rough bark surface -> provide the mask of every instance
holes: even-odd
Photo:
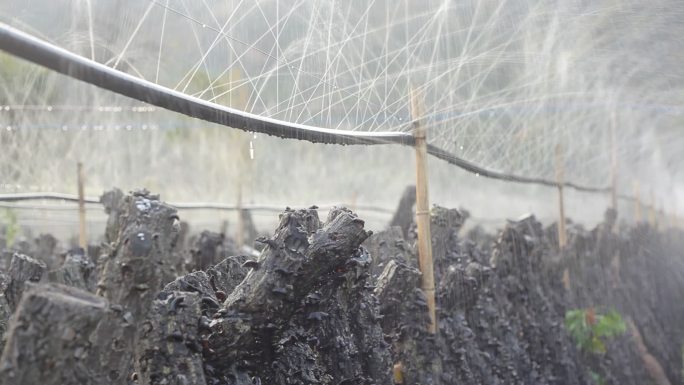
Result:
[[[49,234],[41,234],[34,239],[35,248],[33,255],[35,259],[42,261],[46,264],[49,269],[55,269],[59,267],[62,261],[56,254],[57,239],[53,236]]]
[[[416,267],[417,263],[412,253],[411,247],[406,243],[401,228],[394,226],[382,232],[372,234],[363,244],[368,251],[372,258],[371,266],[370,268],[372,276],[377,278],[383,271],[386,265],[389,261],[394,261],[407,264]]]
[[[414,221],[414,208],[416,201],[416,187],[412,185],[406,187],[401,197],[397,208],[389,224],[390,227],[399,227],[404,237],[408,237],[410,227]]]
[[[5,296],[12,312],[16,309],[22,295],[24,288],[26,282],[39,282],[42,278],[46,270],[46,265],[42,262],[22,254],[15,253],[12,257],[8,273],[10,279],[7,287],[5,291]]]
[[[199,294],[189,292],[163,291],[152,304],[152,308],[147,319],[142,324],[136,340],[135,359],[135,366],[139,385],[155,385],[159,384],[176,385],[206,385],[203,368],[202,346],[199,340],[198,321],[201,315],[200,308],[201,299]]]
[[[192,268],[196,270],[204,270],[215,264],[222,252],[223,244],[225,238],[224,234],[207,231],[203,231],[196,242],[194,247],[191,251],[193,265]]]
[[[219,263],[207,269],[207,273],[210,278],[211,284],[219,297],[223,294],[222,300],[225,300],[227,294],[232,293],[235,288],[243,281],[250,269],[248,266],[253,265],[254,260],[250,260],[245,256],[233,256],[225,259]]]
[[[88,256],[79,249],[67,253],[63,264],[59,269],[48,272],[48,277],[49,281],[74,287],[91,292],[95,292],[96,282],[96,277],[95,266]]]
[[[49,285],[36,285],[29,288],[24,295],[9,328],[7,341],[0,360],[0,384],[7,385],[52,384],[56,385],[69,384],[97,384],[101,383],[85,359],[91,352],[90,336],[106,310],[106,301],[92,294],[65,286],[51,284]]]
[[[146,191],[139,191],[127,196],[124,201],[124,210],[119,219],[119,229],[117,241],[113,250],[106,259],[98,285],[98,292],[110,301],[114,311],[102,320],[97,330],[96,340],[99,351],[98,364],[104,371],[104,382],[122,384],[131,374],[134,340],[139,324],[147,315],[154,299],[163,285],[165,259],[171,253],[179,231],[180,225],[175,209],[159,201],[158,197]]]
[[[7,329],[10,318],[12,314],[12,310],[10,308],[9,303],[5,294],[10,281],[10,277],[6,274],[0,271],[0,346],[4,346],[4,334]]]
[[[316,210],[312,208],[307,210],[287,210],[282,216],[273,238],[261,240],[266,246],[258,260],[246,262],[243,266],[251,269],[244,279],[227,298],[211,325],[212,333],[209,337],[210,350],[204,352],[211,371],[221,381],[237,384],[246,373],[268,383],[296,384],[385,383],[389,379],[391,364],[378,322],[379,318],[372,293],[372,286],[366,284],[370,258],[359,246],[370,235],[363,228],[364,223],[348,210],[336,208],[331,211],[324,225],[320,222]]]
[[[254,248],[254,243],[259,235],[253,220],[251,210],[241,210],[239,215],[243,216],[242,217],[243,233],[243,244]]]
[[[103,205],[108,218],[105,230],[105,241],[108,243],[116,242],[118,238],[120,227],[120,216],[125,212],[125,194],[119,189],[115,188],[106,192],[100,197],[100,201]]]

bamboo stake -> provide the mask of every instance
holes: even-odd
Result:
[[[675,209],[670,215],[670,227],[674,229],[678,227],[676,211]]]
[[[564,177],[564,163],[562,146],[558,144],[555,149],[556,161],[556,173],[558,192],[559,217],[558,230],[558,235],[559,247],[562,251],[566,245],[566,233],[565,222],[564,201],[563,187]]]
[[[351,195],[350,208],[354,213],[355,211],[356,213],[357,209],[358,192],[355,190],[354,190]]]
[[[237,226],[236,243],[238,250],[242,250],[244,243],[244,222],[242,204],[242,185],[241,182],[238,186],[237,207]]]
[[[611,204],[613,209],[617,211],[618,207],[617,192],[617,175],[618,163],[617,159],[616,126],[616,119],[615,112],[613,112],[611,122],[611,133],[610,137],[611,157],[611,176],[612,180],[611,193]]]
[[[651,190],[650,192],[650,196],[649,217],[649,223],[652,227],[656,227],[657,224],[655,212],[655,200],[653,190]]]
[[[83,166],[81,162],[77,162],[77,181],[78,195],[79,217],[79,245],[84,251],[84,253],[87,252],[86,219],[85,205],[84,194],[84,179]]]
[[[403,365],[400,361],[399,363],[393,365],[393,376],[394,384],[404,384],[403,371]]]
[[[242,205],[243,201],[243,189],[246,183],[250,169],[251,164],[250,162],[253,155],[253,145],[250,140],[248,149],[247,141],[247,133],[239,133],[237,144],[239,155],[238,163],[237,188],[238,188],[237,199],[236,244],[240,251],[244,245],[245,227]],[[233,92],[230,93],[230,101],[232,106],[246,112],[248,101],[247,87],[242,85]],[[231,69],[229,76],[232,84],[239,83],[243,78],[242,71],[236,67]]]
[[[638,223],[641,221],[642,214],[641,211],[640,188],[639,182],[635,180],[634,183],[634,194],[635,198],[634,202],[635,216],[635,222]]]
[[[411,87],[410,96],[411,116],[413,120],[416,154],[416,213],[418,237],[419,265],[422,275],[421,285],[427,299],[430,321],[428,328],[429,333],[435,334],[437,329],[434,277],[431,242],[427,168],[426,127],[421,123],[422,111],[422,104],[419,100],[417,92]]]

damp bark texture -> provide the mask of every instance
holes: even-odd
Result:
[[[208,349],[204,352],[208,365],[207,371],[218,380],[233,384],[244,383],[250,376],[266,383],[290,384],[389,383],[391,362],[379,325],[379,316],[371,285],[367,282],[370,257],[360,245],[370,234],[364,230],[364,222],[347,209],[334,208],[323,225],[319,219],[315,208],[297,211],[287,210],[280,216],[280,223],[273,237],[260,239],[266,246],[258,259],[246,261],[243,266],[250,269],[243,281],[230,293],[212,322]]]
[[[90,337],[99,321],[106,312],[106,301],[90,293],[61,285],[34,285],[27,290],[20,302],[9,328],[7,342],[0,360],[0,384],[6,385],[25,384],[78,384],[83,385],[100,383],[96,373],[86,360],[92,349]]]
[[[8,272],[9,278],[9,283],[5,291],[5,296],[7,300],[9,307],[12,312],[16,309],[22,295],[26,282],[31,282],[35,283],[41,280],[46,270],[46,265],[42,262],[22,254],[15,253],[12,257]]]
[[[123,383],[131,374],[134,339],[140,322],[145,319],[157,294],[162,287],[166,257],[171,253],[179,231],[180,223],[175,209],[159,201],[158,197],[145,191],[129,194],[124,201],[124,209],[119,219],[118,237],[114,248],[105,260],[101,278],[98,284],[98,293],[108,299],[113,310],[98,326],[96,341],[100,350],[97,364],[102,368],[105,382]]]
[[[95,265],[90,259],[81,249],[68,252],[61,267],[48,273],[48,277],[49,281],[74,287],[91,292],[95,292],[96,282],[96,278]]]
[[[398,205],[389,225],[391,227],[400,227],[402,234],[405,238],[408,236],[409,230],[414,220],[414,208],[416,201],[416,188],[413,184],[406,187],[401,197]]]
[[[135,359],[135,366],[139,385],[154,385],[158,384],[177,385],[206,385],[203,369],[202,352],[202,346],[199,340],[198,321],[201,317],[200,306],[201,301],[200,296],[196,293],[174,291],[170,292],[163,291],[152,304],[152,308],[147,319],[141,324],[136,342]]]

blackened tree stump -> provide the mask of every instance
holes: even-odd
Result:
[[[331,210],[325,224],[321,225],[316,209],[288,210],[281,215],[279,225],[272,238],[259,240],[267,245],[258,259],[244,265],[251,269],[245,278],[228,296],[211,325],[212,333],[209,339],[210,348],[204,356],[213,368],[221,370],[234,370],[235,366],[258,358],[265,352],[271,351],[272,338],[277,331],[282,330],[305,298],[337,269],[343,268],[353,257],[361,252],[359,246],[370,234],[364,230],[364,222],[347,209],[335,208]]]
[[[414,211],[413,209],[416,203],[416,188],[413,184],[406,187],[401,197],[397,208],[389,225],[391,227],[399,227],[404,237],[407,238],[410,227],[414,220]]]
[[[21,298],[24,288],[26,282],[39,282],[42,278],[46,270],[46,265],[42,262],[22,254],[15,253],[12,257],[8,273],[10,281],[5,291],[5,295],[11,311],[15,310]]]
[[[91,292],[95,292],[96,282],[96,277],[95,266],[88,256],[80,250],[68,252],[62,265],[59,269],[48,272],[48,278],[50,282],[58,283],[74,287]]]
[[[92,294],[62,285],[34,285],[26,290],[8,330],[7,342],[0,360],[0,385],[18,385],[41,384],[45,385],[78,384],[98,384],[97,373],[87,363],[85,359],[90,354],[91,348],[90,336],[106,311],[106,301]]]
[[[169,385],[205,385],[202,355],[202,346],[198,337],[198,321],[201,315],[200,310],[201,299],[199,294],[187,292],[168,292],[164,291],[153,303],[148,318],[141,324],[136,341],[135,356],[135,366],[139,384],[144,385],[164,384]]]
[[[138,326],[146,317],[157,294],[162,287],[166,259],[171,253],[180,229],[180,223],[175,209],[159,201],[159,198],[145,191],[131,193],[124,200],[124,211],[119,220],[118,238],[113,250],[105,260],[98,286],[98,293],[108,299],[113,310],[98,326],[96,337],[99,353],[96,364],[103,370],[104,382],[120,384],[131,375],[134,340]]]

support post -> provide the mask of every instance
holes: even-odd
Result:
[[[635,180],[634,183],[634,193],[635,201],[634,199],[635,218],[635,222],[637,223],[641,222],[642,216],[641,209],[640,186],[639,182]]]
[[[617,212],[618,208],[617,191],[617,172],[618,168],[617,153],[616,120],[615,111],[612,115],[610,130],[611,129],[610,137],[611,155],[611,204],[613,209]]]
[[[236,244],[239,250],[241,251],[244,244],[244,223],[242,203],[242,185],[241,180],[238,187],[237,208],[237,223]]]
[[[243,210],[243,192],[248,179],[251,179],[251,160],[253,157],[253,145],[251,141],[247,139],[249,133],[238,133],[236,144],[238,151],[238,172],[236,184],[238,189],[237,198],[236,247],[241,251],[245,243],[245,239],[246,229]],[[231,106],[242,111],[247,111],[249,98],[248,89],[245,84],[240,84],[245,80],[242,72],[239,68],[235,67],[230,70],[229,76],[233,91],[229,94]],[[247,189],[248,195],[251,191]]]
[[[678,217],[676,209],[672,211],[672,212],[670,215],[670,220],[671,228],[675,229],[679,228],[678,223]]]
[[[412,88],[410,94],[411,117],[413,120],[416,155],[416,214],[418,238],[419,266],[422,274],[421,287],[427,299],[430,322],[427,330],[434,335],[437,329],[434,274],[430,227],[430,220],[427,171],[426,128],[421,122],[422,112],[422,105],[416,91]]]
[[[84,251],[87,255],[87,247],[86,224],[85,202],[84,200],[84,179],[83,166],[81,162],[78,162],[77,167],[78,200],[79,210],[79,245]]]
[[[650,192],[650,196],[649,217],[649,223],[652,227],[656,227],[657,223],[655,209],[656,211],[655,204],[655,200],[653,190],[651,190]]]
[[[558,193],[559,214],[558,231],[558,235],[559,249],[562,250],[565,248],[566,244],[565,211],[564,213],[564,193],[563,189],[564,177],[564,160],[562,147],[559,143],[555,148],[556,162],[556,174]]]

